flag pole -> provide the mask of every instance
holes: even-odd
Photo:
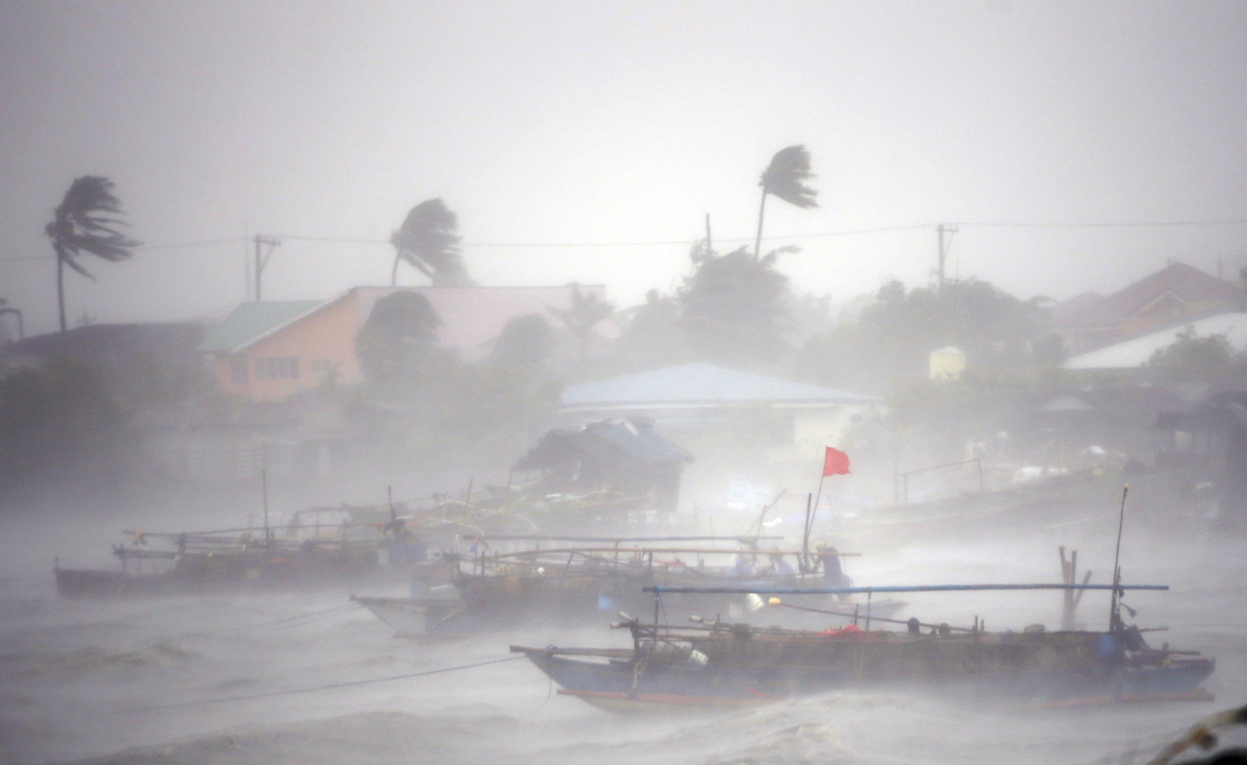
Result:
[[[807,522],[806,539],[812,532],[813,522],[818,508],[824,481],[826,476],[824,468],[824,475],[820,477],[819,487],[811,510],[808,515]]]
[[[807,504],[803,528],[802,554],[800,564],[801,574],[810,573],[809,564],[809,540],[811,509],[811,497],[807,492]]]

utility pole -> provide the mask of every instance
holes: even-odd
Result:
[[[957,227],[954,225],[941,224],[937,227],[938,243],[938,268],[937,272],[939,294],[943,294],[945,283],[945,267],[946,257],[952,240],[953,234],[957,233]],[[946,241],[945,234],[949,234]]]
[[[260,302],[262,298],[261,280],[263,271],[274,250],[281,242],[279,238],[257,234],[254,238],[254,271],[255,293],[255,302]],[[262,250],[267,245],[267,251]]]
[[[710,218],[710,213],[706,213],[705,219],[706,237],[706,253],[708,257],[713,253],[712,245],[711,229]]]

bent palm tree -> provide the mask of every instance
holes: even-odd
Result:
[[[112,192],[114,185],[109,179],[97,176],[82,176],[75,180],[54,212],[54,219],[45,226],[45,233],[52,241],[57,260],[57,285],[60,331],[65,332],[67,327],[64,292],[64,267],[68,266],[82,275],[95,280],[77,259],[86,252],[112,263],[132,257],[132,249],[141,244],[122,233],[120,228],[127,224],[119,217],[122,213],[120,202]]]
[[[808,150],[801,144],[782,149],[774,155],[769,166],[762,175],[758,185],[762,187],[762,195],[754,257],[755,261],[759,260],[766,198],[769,193],[793,205],[805,209],[819,206],[814,198],[818,192],[803,185],[808,179],[816,177],[810,170],[810,156]]]
[[[430,278],[435,286],[466,286],[472,283],[467,274],[459,254],[458,244],[460,239],[457,233],[457,215],[447,208],[440,198],[423,201],[410,210],[400,229],[392,235],[391,242],[397,250],[392,272],[391,285],[395,287],[399,262],[404,260]]]

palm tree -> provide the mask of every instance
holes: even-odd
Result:
[[[449,210],[439,197],[419,203],[410,210],[400,229],[391,236],[391,243],[396,247],[396,255],[392,271],[391,286],[396,286],[397,270],[400,260],[404,260],[429,277],[435,286],[465,286],[473,284],[467,274],[459,254],[458,244],[460,240],[457,231],[457,215]]]
[[[98,176],[82,176],[75,180],[54,212],[54,219],[45,226],[45,232],[52,241],[57,259],[57,285],[60,331],[65,332],[67,328],[63,274],[66,265],[87,278],[95,279],[77,260],[85,252],[111,262],[117,262],[132,257],[132,249],[141,243],[126,236],[120,229],[127,224],[119,217],[122,213],[120,202],[112,192],[114,185],[111,180]]]
[[[549,309],[579,341],[582,360],[587,360],[592,333],[597,324],[613,315],[615,306],[608,301],[600,300],[596,292],[581,293],[579,284],[572,282],[571,304],[568,309],[558,309],[551,307]]]
[[[818,192],[805,186],[805,181],[816,176],[810,172],[810,156],[808,150],[801,144],[782,149],[774,155],[769,166],[762,175],[759,184],[762,188],[762,195],[754,256],[755,261],[759,260],[766,198],[769,193],[793,205],[805,209],[819,206],[814,198]]]

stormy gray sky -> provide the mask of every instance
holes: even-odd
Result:
[[[0,295],[24,310],[29,331],[49,331],[55,323],[54,264],[41,228],[74,176],[91,173],[113,178],[139,238],[154,246],[226,240],[201,246],[142,250],[131,263],[91,265],[98,283],[70,276],[69,314],[104,321],[184,319],[223,311],[243,297],[244,234],[262,233],[386,240],[413,203],[439,195],[460,215],[466,265],[485,284],[603,282],[621,305],[640,300],[648,287],[670,288],[688,269],[687,247],[711,212],[716,238],[751,238],[756,219],[757,177],[775,150],[804,142],[813,156],[822,207],[812,212],[768,204],[768,233],[797,235],[928,223],[927,227],[873,234],[805,237],[781,265],[800,289],[849,298],[894,275],[913,285],[925,282],[935,260],[935,222],[1138,222],[1247,219],[1247,2],[966,2],[494,3],[0,2]],[[1024,296],[1114,289],[1176,258],[1215,271],[1219,256],[1230,274],[1247,262],[1247,225],[1161,228],[962,228],[952,247],[950,269],[992,280]],[[285,240],[265,275],[266,298],[314,298],[388,280],[388,246]],[[623,242],[637,246],[553,247],[486,245]]]

